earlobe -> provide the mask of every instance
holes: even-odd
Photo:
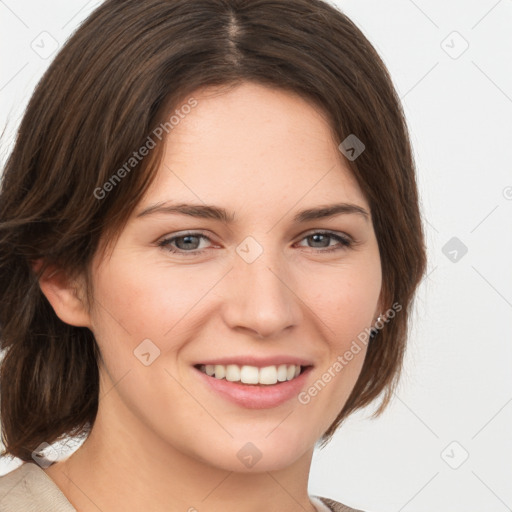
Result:
[[[38,278],[40,289],[50,303],[59,319],[67,324],[79,327],[87,327],[91,328],[90,316],[85,305],[79,295],[78,283],[68,278],[63,270],[50,264],[44,271],[42,275]],[[32,262],[32,269],[37,276],[44,262],[40,259]]]

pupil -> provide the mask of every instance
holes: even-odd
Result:
[[[186,235],[188,236],[184,236],[177,239],[176,243],[180,249],[187,248],[191,249],[190,248],[190,245],[186,245],[191,243],[191,239],[197,239],[196,240],[197,242],[198,237],[196,236],[190,235]],[[184,245],[184,247],[179,247],[180,245]],[[181,243],[181,241],[182,240],[186,243]],[[192,244],[193,244],[193,240],[192,240]]]
[[[318,239],[325,238],[323,239],[327,240],[327,235],[321,234],[316,234],[311,236],[312,240],[313,238],[313,243],[320,242],[322,241]],[[325,247],[325,245],[322,246]]]

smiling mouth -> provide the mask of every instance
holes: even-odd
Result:
[[[303,366],[292,364],[271,365],[264,367],[259,367],[247,365],[240,366],[235,364],[221,365],[207,365],[199,364],[194,367],[210,377],[220,380],[226,380],[231,382],[252,385],[258,385],[269,386],[293,380],[303,373],[310,366]]]

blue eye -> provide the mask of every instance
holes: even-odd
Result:
[[[158,242],[158,246],[174,254],[190,256],[196,256],[205,253],[206,249],[199,249],[201,240],[206,240],[211,242],[210,238],[203,234],[198,232],[192,232],[177,236],[171,237]],[[324,232],[318,231],[307,235],[301,240],[308,240],[315,244],[321,244],[320,247],[310,247],[313,249],[318,249],[318,253],[329,253],[351,247],[353,242],[349,238],[330,232]],[[329,242],[334,239],[338,244],[331,246]],[[326,240],[328,245],[323,245]]]
[[[339,245],[330,246],[329,243],[325,246],[321,246],[320,248],[325,247],[330,247],[327,249],[319,251],[323,253],[329,252],[333,252],[341,249],[350,247],[352,245],[352,241],[345,237],[335,234],[331,232],[316,232],[306,236],[303,240],[311,240],[315,243],[322,243],[322,240],[329,240],[329,239],[337,241]],[[318,248],[317,246],[312,248]]]
[[[190,252],[190,250],[197,250],[201,239],[209,240],[206,236],[198,234],[189,234],[175,237],[162,241],[159,245],[163,246],[167,246],[171,252],[180,252],[178,251]],[[174,244],[178,247],[176,248],[170,244]]]

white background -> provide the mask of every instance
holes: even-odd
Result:
[[[367,419],[372,408],[352,416],[326,449],[316,452],[311,474],[310,493],[329,497],[369,512],[471,512],[504,512],[512,508],[512,148],[512,0],[415,0],[350,0],[335,2],[362,30],[383,57],[403,101],[414,146],[429,255],[428,277],[420,284],[404,375],[392,405],[380,419]],[[102,2],[94,0],[27,1],[1,0],[0,5],[0,127],[7,125],[0,156],[4,159],[29,96],[54,55],[42,59],[32,48],[45,38],[45,48],[50,50],[53,37],[60,46],[84,17]],[[19,465],[19,461],[0,460],[0,475]],[[469,249],[466,254],[447,244],[454,236]]]

